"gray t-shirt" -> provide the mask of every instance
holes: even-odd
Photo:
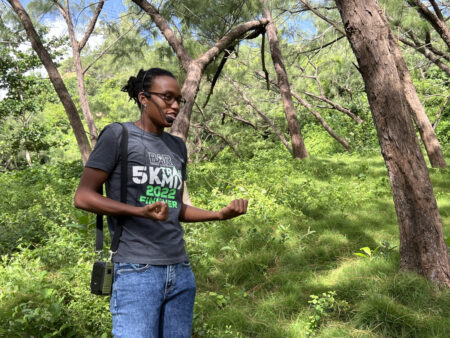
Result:
[[[141,217],[129,216],[124,218],[124,225],[117,252],[113,257],[114,262],[161,265],[174,264],[188,260],[185,249],[183,237],[184,231],[178,219],[182,202],[181,189],[186,178],[187,149],[182,139],[164,132],[160,135],[152,134],[141,129],[129,122],[124,124],[128,131],[128,169],[127,204],[141,206],[159,201],[167,202],[169,207],[169,216],[167,220],[162,222]],[[120,201],[120,144],[122,132],[122,127],[118,124],[111,124],[105,128],[85,166],[102,170],[109,174],[106,184],[106,193],[109,198]],[[108,227],[112,237],[117,221],[117,217],[108,217]]]

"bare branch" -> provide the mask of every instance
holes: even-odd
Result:
[[[79,50],[81,51],[84,47],[89,38],[93,31],[99,16],[104,4],[104,0],[100,0],[96,8],[93,16],[85,33],[80,43],[79,44]]]
[[[331,25],[338,31],[343,35],[346,36],[346,34],[344,30],[334,21],[328,18],[322,14],[315,8],[309,4],[309,2],[305,0],[300,0],[301,3],[307,8],[320,18],[325,21]]]
[[[315,48],[305,51],[298,52],[298,54],[304,54],[316,51],[321,50],[331,45],[345,37],[345,35],[342,35],[330,42],[320,46],[316,48]]]
[[[101,57],[110,49],[121,39],[133,29],[141,19],[143,16],[142,14],[138,19],[136,23],[132,24],[129,29],[122,34],[108,46],[102,51],[98,54],[96,58],[83,70],[83,74],[85,74]]]
[[[333,130],[326,122],[323,118],[318,112],[313,109],[312,105],[305,100],[303,99],[296,93],[291,90],[291,95],[315,117],[329,134],[337,141],[348,151],[350,150],[350,147],[347,141],[336,133]],[[271,80],[269,82],[277,88],[279,88],[277,83],[275,81]],[[256,74],[257,76],[262,78],[263,74],[262,73],[257,71]]]
[[[442,70],[449,76],[450,76],[450,68],[437,57],[426,48],[425,45],[421,44],[416,40],[412,37],[414,43],[411,42],[405,38],[400,36],[398,38],[401,42],[410,47],[416,50],[422,54]]]
[[[235,111],[231,110],[231,108],[225,102],[225,108],[228,113],[226,113],[224,112],[225,115],[242,123],[248,125],[252,127],[253,129],[258,130],[258,128],[251,122],[243,118],[240,114]]]
[[[222,135],[221,134],[214,131],[206,122],[206,117],[203,110],[202,109],[196,102],[195,104],[197,108],[198,108],[201,113],[203,118],[203,122],[201,124],[209,133],[218,137],[222,139],[233,151],[236,154],[238,158],[242,159],[242,158],[237,150],[233,144]]]
[[[429,0],[438,18],[442,21],[444,21],[444,18],[442,13],[438,5],[435,0]]]
[[[433,123],[433,130],[436,130],[438,123],[440,119],[445,108],[450,100],[450,96],[448,96],[445,102],[442,107],[441,107],[439,112],[436,117],[435,121]]]
[[[286,140],[282,133],[276,126],[273,121],[258,108],[252,101],[248,99],[244,92],[238,85],[238,84],[225,74],[226,75],[224,75],[227,81],[233,85],[233,86],[238,92],[247,104],[248,105],[253,108],[253,110],[257,112],[257,114],[265,120],[270,126],[275,133],[280,139],[285,146],[292,155],[292,150],[290,145],[289,144]]]
[[[176,36],[171,28],[167,22],[155,7],[145,0],[132,0],[149,15],[158,27],[161,32],[165,38],[177,55],[184,69],[187,70],[192,60],[188,53],[185,49],[181,42]]]
[[[415,8],[421,16],[425,18],[434,28],[445,42],[450,50],[450,31],[444,21],[442,20],[432,12],[428,8],[428,7],[419,0],[407,0],[408,4]]]

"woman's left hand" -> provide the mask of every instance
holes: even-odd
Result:
[[[231,202],[228,206],[220,210],[219,215],[219,219],[222,220],[230,219],[244,214],[246,213],[248,204],[248,199],[236,199]]]

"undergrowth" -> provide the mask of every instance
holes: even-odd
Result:
[[[450,292],[437,289],[420,276],[399,270],[398,229],[386,170],[380,154],[340,154],[297,161],[290,158],[280,149],[264,151],[243,162],[233,159],[225,150],[215,162],[190,164],[188,185],[193,205],[217,210],[236,197],[250,198],[248,213],[244,216],[223,222],[185,224],[186,243],[196,278],[198,291],[195,307],[193,337],[200,337],[446,337],[450,331]],[[94,216],[73,209],[71,199],[79,177],[80,169],[65,164],[27,169],[15,174],[1,174],[0,181],[8,190],[0,200],[0,209],[6,216],[0,226],[3,233],[1,238],[2,262],[0,269],[0,336],[16,337],[29,336],[97,337],[110,335],[111,328],[108,299],[90,294],[88,285],[91,265],[95,258],[93,251],[95,233]],[[450,236],[449,169],[434,170],[430,171],[446,235]],[[37,188],[23,191],[23,181]]]

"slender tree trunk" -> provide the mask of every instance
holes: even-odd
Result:
[[[89,105],[85,85],[84,73],[81,60],[81,51],[87,41],[95,26],[96,21],[102,9],[104,1],[100,1],[98,4],[97,9],[85,35],[80,44],[76,38],[69,5],[69,1],[65,0],[65,8],[56,0],[54,0],[66,22],[68,29],[69,38],[72,49],[77,81],[77,86],[81,108],[85,121],[89,131],[92,146],[94,148],[98,135],[94,120]]]
[[[267,33],[271,54],[278,80],[278,85],[282,99],[285,113],[288,124],[288,128],[291,136],[291,140],[294,158],[302,159],[309,156],[305,146],[297,118],[291,94],[287,73],[284,65],[281,51],[278,40],[276,28],[273,22],[271,13],[267,5],[267,0],[260,0],[263,7],[262,11],[264,16],[269,22],[265,27]]]
[[[399,51],[395,51],[398,47],[383,12],[375,0],[358,1],[354,0],[336,0],[348,38],[359,64],[359,68],[363,77],[382,152],[388,171],[399,225],[400,241],[401,267],[423,274],[434,283],[450,287],[450,271],[449,260],[440,217],[426,165],[410,117],[410,108],[404,85],[404,78],[397,66]]]
[[[83,163],[86,162],[90,154],[91,148],[82,123],[75,105],[65,85],[59,72],[50,55],[45,48],[40,40],[38,35],[35,30],[31,20],[24,8],[18,0],[8,0],[14,10],[22,23],[33,48],[43,64],[47,71],[50,79],[60,100],[63,105],[70,122],[73,131],[75,135],[80,152],[82,156]]]
[[[391,50],[395,60],[398,73],[405,93],[405,97],[409,106],[409,110],[419,131],[421,138],[426,150],[430,163],[434,167],[446,167],[446,164],[442,149],[423,106],[419,99],[406,64],[402,56],[396,40],[392,33],[390,36],[389,42],[391,46]]]
[[[31,167],[32,165],[31,155],[29,151],[30,150],[25,149],[25,154],[26,160],[29,166]]]
[[[202,74],[203,70],[201,66],[196,61],[192,61],[189,66],[187,72],[186,80],[183,84],[181,91],[183,96],[186,100],[186,104],[182,108],[177,117],[177,118],[170,129],[170,133],[179,137],[180,137],[186,141],[190,125],[190,120],[192,111],[196,96],[198,92],[200,84]]]
[[[85,121],[89,131],[92,147],[94,147],[98,136],[97,130],[95,124],[89,105],[86,92],[84,75],[83,70],[81,59],[79,44],[75,37],[75,33],[73,29],[71,21],[70,20],[67,24],[69,28],[69,35],[73,53],[73,56],[77,81],[77,86],[81,108]],[[68,12],[67,15],[71,15]]]

